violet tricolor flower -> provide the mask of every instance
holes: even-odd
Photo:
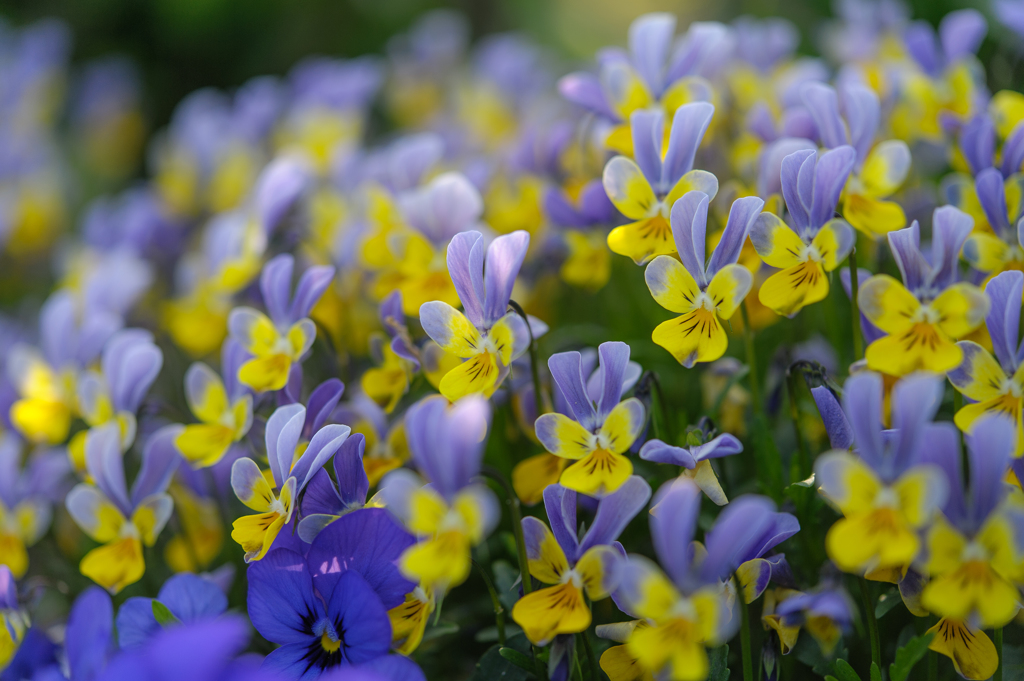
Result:
[[[686,469],[683,474],[692,478],[705,494],[716,504],[720,506],[725,505],[728,501],[709,460],[739,453],[743,451],[742,443],[733,435],[726,433],[720,434],[705,442],[701,442],[704,433],[696,434],[698,444],[691,444],[685,447],[674,446],[657,439],[648,440],[641,448],[639,454],[640,458],[646,461],[680,466]]]
[[[601,600],[617,588],[616,564],[625,551],[615,541],[631,520],[645,506],[651,495],[650,486],[640,477],[632,476],[614,493],[603,498],[598,504],[594,522],[582,538],[577,539],[576,517],[577,493],[558,484],[549,486],[544,492],[545,506],[551,529],[538,519],[529,517],[522,520],[531,577],[551,586],[534,591],[517,601],[512,613],[513,619],[522,626],[528,639],[535,644],[544,645],[558,634],[572,634],[585,631],[591,623],[591,613],[584,595],[592,601]]]
[[[366,498],[370,485],[363,463],[366,440],[364,435],[357,433],[346,439],[334,456],[335,485],[325,468],[318,470],[310,481],[301,504],[301,519],[297,530],[300,537],[305,543],[311,543],[322,529],[343,515],[366,505]]]
[[[642,403],[635,397],[621,401],[624,379],[629,366],[630,346],[620,342],[605,342],[599,347],[600,363],[600,387],[592,393],[588,388],[582,369],[582,358],[579,352],[563,352],[550,356],[548,363],[553,379],[565,400],[572,415],[552,413],[540,415],[535,424],[537,438],[551,454],[575,462],[562,472],[559,480],[562,485],[577,492],[598,497],[613,493],[632,476],[633,465],[625,455],[640,434],[644,424],[646,414]]]
[[[1006,168],[1006,175],[997,168],[989,167],[979,172],[976,177],[973,192],[977,201],[972,214],[977,214],[977,205],[980,204],[979,222],[987,221],[992,231],[977,230],[969,236],[963,247],[964,259],[977,270],[987,273],[996,273],[1009,269],[1018,269],[1024,261],[1024,210],[1020,198],[1024,188],[1024,176],[1020,172],[1021,164],[1024,160],[1024,127],[1019,125],[1013,139],[1005,144],[1002,153],[1006,155],[1004,159],[1015,164]]]
[[[781,185],[787,208],[789,224],[770,212],[762,213],[750,233],[751,240],[758,254],[767,265],[782,269],[763,283],[758,293],[760,302],[780,315],[792,316],[805,306],[823,299],[828,295],[829,283],[825,275],[838,267],[846,258],[854,243],[854,232],[845,221],[834,217],[837,204],[856,159],[854,147],[843,145],[817,156],[816,152],[808,150],[794,152],[783,160],[781,170]]]
[[[311,267],[303,274],[292,296],[293,257],[289,255],[280,255],[266,264],[260,278],[260,290],[270,318],[251,307],[240,307],[233,310],[228,321],[231,337],[251,354],[252,358],[239,368],[238,379],[258,392],[281,389],[286,385],[293,363],[300,361],[315,340],[316,326],[307,316],[333,279],[334,267]]]
[[[237,518],[233,524],[232,538],[244,548],[246,561],[258,561],[264,557],[283,527],[291,522],[298,496],[315,475],[338,450],[349,436],[350,427],[337,424],[320,425],[331,411],[319,409],[310,413],[300,404],[292,404],[277,408],[266,424],[266,447],[272,477],[269,481],[253,460],[247,457],[240,458],[233,463],[231,473],[231,486],[239,500],[258,514]]]
[[[487,248],[485,269],[484,238],[478,231],[458,233],[449,244],[447,255],[448,269],[463,306],[464,314],[442,301],[430,301],[420,307],[420,320],[425,332],[445,351],[466,361],[448,372],[439,384],[439,391],[452,402],[467,395],[480,394],[490,397],[507,375],[510,363],[528,350],[531,328],[535,339],[548,329],[543,323],[531,318],[529,324],[516,313],[508,310],[512,289],[529,244],[529,233],[518,231],[495,238]]]

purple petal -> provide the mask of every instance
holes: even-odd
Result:
[[[947,422],[927,424],[921,434],[922,443],[917,463],[937,466],[944,474],[948,483],[949,493],[945,505],[941,510],[951,522],[958,524],[966,519],[966,508],[961,477],[961,458],[960,433],[954,424]]]
[[[93,586],[88,588],[76,599],[69,615],[65,635],[65,651],[71,678],[89,681],[97,677],[106,665],[108,658],[112,654],[113,628],[113,608],[110,596],[100,587]]]
[[[122,649],[137,646],[145,642],[162,629],[161,625],[157,622],[153,613],[153,599],[145,597],[133,597],[128,599],[119,607],[116,617],[116,624],[118,644]]]
[[[545,192],[543,202],[544,212],[553,225],[560,227],[585,227],[588,221],[576,209],[570,202],[568,197],[560,187],[548,187]]]
[[[295,450],[299,443],[305,419],[305,408],[299,404],[291,404],[277,408],[271,415],[266,424],[265,439],[268,460],[276,482],[278,486],[283,485],[290,473]]]
[[[972,9],[964,9],[948,13],[940,23],[938,32],[940,41],[947,61],[952,62],[974,55],[987,33],[987,22],[979,11]]]
[[[213,618],[223,613],[228,607],[227,598],[218,586],[210,581],[190,573],[180,573],[169,578],[161,588],[157,598],[180,620],[186,624],[200,620]]]
[[[822,226],[834,217],[839,198],[856,161],[856,151],[848,145],[838,147],[825,153],[819,158],[815,167],[813,200],[810,212],[811,226],[816,229]]]
[[[691,452],[694,460],[698,462],[706,459],[719,458],[736,454],[741,453],[743,449],[742,443],[733,435],[726,433],[718,436],[708,442],[691,448]]]
[[[479,473],[486,436],[490,421],[490,409],[487,401],[478,395],[464,398],[449,408],[447,400],[440,396],[433,396],[422,400],[409,409],[406,415],[406,432],[413,459],[419,469],[435,486],[439,492],[449,500],[475,476]]]
[[[350,426],[336,424],[328,424],[314,434],[306,449],[292,468],[291,473],[298,481],[296,493],[300,492],[315,473],[323,467],[326,463],[338,450],[346,440],[351,432]]]
[[[841,407],[839,402],[830,389],[825,386],[819,386],[810,389],[820,414],[830,441],[830,446],[835,449],[849,449],[853,444],[853,429]]]
[[[873,372],[861,372],[851,376],[844,385],[843,406],[851,426],[858,455],[876,470],[882,465],[884,448],[882,433],[883,387],[881,375]]]
[[[900,270],[905,287],[912,292],[920,290],[927,280],[931,271],[931,267],[920,251],[920,230],[918,222],[914,220],[909,227],[888,233],[889,246]]]
[[[597,425],[597,413],[587,393],[581,371],[581,356],[579,352],[571,351],[553,354],[549,357],[548,364],[552,377],[574,418],[590,431]]]
[[[852,83],[840,87],[840,101],[849,132],[850,143],[856,151],[858,162],[863,162],[872,147],[880,120],[880,104],[877,94],[870,88],[860,84]]]
[[[908,51],[921,68],[928,74],[936,77],[944,66],[944,57],[940,53],[934,30],[926,21],[916,21],[906,28],[904,35],[904,43]]]
[[[694,482],[684,476],[663,485],[655,496],[650,513],[651,539],[660,562],[668,574],[676,584],[684,584],[688,579],[691,563],[690,543],[693,539],[700,507],[702,492]]]
[[[835,89],[825,83],[811,82],[803,85],[800,92],[804,103],[814,120],[820,141],[825,148],[832,149],[848,143],[846,128],[839,111],[839,101]]]
[[[702,578],[707,581],[723,580],[733,573],[741,563],[755,557],[754,552],[763,540],[763,536],[770,527],[775,511],[775,504],[766,497],[747,495],[735,499],[725,507],[705,537],[707,555],[701,564],[700,570]]]
[[[810,207],[813,197],[813,169],[817,152],[811,149],[802,149],[793,152],[782,160],[780,173],[782,193],[785,199],[792,225],[799,235],[810,225]]]
[[[629,364],[630,348],[625,342],[606,342],[599,345],[601,390],[598,405],[598,420],[602,422],[620,402],[625,375]]]
[[[321,468],[312,476],[303,493],[301,505],[301,515],[303,519],[312,515],[340,515],[345,510],[345,506],[340,497],[329,474],[325,469]]]
[[[1006,202],[1003,176],[997,168],[987,168],[978,174],[975,181],[975,187],[979,201],[991,225],[998,235],[1005,239],[1011,229]]]
[[[163,359],[162,352],[152,341],[152,334],[141,329],[124,329],[116,333],[108,340],[103,352],[102,361],[103,372],[109,385],[114,409],[120,411],[136,412],[142,400],[160,371]]]
[[[86,466],[96,485],[109,499],[119,507],[126,517],[130,517],[132,508],[127,488],[123,466],[123,457],[120,447],[120,429],[117,424],[111,423],[88,431],[85,444]]]
[[[587,183],[582,190],[578,201],[580,212],[590,224],[608,224],[616,214],[616,209],[608,197],[600,179],[594,179]]]
[[[175,440],[181,432],[181,426],[173,424],[162,427],[147,439],[142,456],[142,466],[133,485],[131,497],[132,505],[136,506],[148,497],[165,491],[181,461],[181,457],[175,444]]]
[[[726,225],[721,238],[714,250],[707,268],[706,276],[708,280],[712,279],[718,271],[727,265],[737,262],[742,248],[753,225],[764,206],[764,201],[758,197],[751,196],[737,199],[732,204]]]
[[[642,109],[633,112],[630,116],[630,125],[634,151],[633,155],[637,164],[648,181],[657,193],[665,194],[670,188],[662,183],[662,148],[664,117],[660,110],[646,110]]]
[[[305,271],[299,281],[289,312],[289,323],[293,323],[309,315],[313,308],[333,281],[335,270],[332,266],[314,266]]]
[[[665,464],[682,466],[688,469],[695,469],[697,462],[688,449],[670,445],[658,439],[651,439],[644,443],[640,450],[639,455],[642,460]]]
[[[770,522],[761,536],[759,542],[753,545],[752,557],[761,557],[787,539],[795,535],[800,529],[799,522],[796,517],[788,513],[778,512],[771,515]]]
[[[577,558],[590,548],[597,545],[610,544],[616,540],[629,523],[644,507],[651,497],[651,489],[648,483],[641,477],[633,475],[616,492],[601,499],[592,525],[582,539],[577,554]]]
[[[714,106],[707,102],[693,102],[680,107],[676,110],[673,120],[668,147],[662,168],[661,183],[666,192],[671,189],[681,177],[692,169],[696,152],[701,142],[714,114]]]
[[[698,190],[694,190],[687,193],[672,206],[670,218],[674,240],[680,260],[702,289],[708,285],[708,279],[705,272],[705,262],[706,231],[709,202],[708,195]]]
[[[403,552],[415,543],[414,537],[397,524],[390,514],[383,509],[360,509],[343,515],[320,532],[312,544],[307,557],[308,567],[318,592],[329,600],[335,592],[341,575],[350,571],[358,572],[375,592],[386,608],[390,609],[402,603],[406,594],[417,586],[402,576],[396,563]]]
[[[486,259],[484,317],[485,325],[490,326],[506,314],[513,287],[529,245],[530,238],[528,233],[522,230],[495,238],[488,247]]]
[[[259,284],[264,303],[270,317],[279,328],[283,328],[289,325],[291,321],[288,313],[291,296],[291,283],[294,265],[294,258],[288,254],[281,254],[266,263],[261,274]]]
[[[601,115],[608,119],[613,120],[617,118],[610,108],[598,78],[592,74],[583,72],[569,74],[558,81],[558,88],[561,95],[570,102]]]
[[[924,373],[919,373],[905,377],[896,383],[891,394],[892,427],[897,433],[897,439],[893,451],[892,476],[898,475],[909,466],[913,465],[920,448],[920,432],[931,422],[941,403],[944,390],[944,381],[941,377]]]
[[[1013,420],[1001,414],[992,414],[979,419],[965,436],[970,467],[970,497],[968,510],[973,529],[980,529],[988,517],[1007,495],[1008,488],[1003,481],[1016,451],[1016,426]]]
[[[577,498],[576,492],[556,483],[545,488],[543,492],[545,511],[549,521],[551,531],[559,545],[568,557],[572,558],[580,554],[578,547],[576,514]]]
[[[423,671],[414,661],[402,655],[392,654],[382,656],[360,665],[357,669],[348,669],[321,677],[322,681],[426,681]],[[366,676],[356,676],[362,673]]]
[[[271,234],[305,191],[310,179],[304,167],[295,160],[281,157],[270,162],[263,170],[257,182],[256,193],[257,210],[265,233]]]
[[[478,328],[485,328],[484,303],[485,298],[484,277],[484,248],[482,235],[475,231],[461,232],[454,236],[448,246],[446,259],[449,273],[463,306],[467,318]]]
[[[1001,151],[1002,157],[1002,173],[1007,177],[1019,172],[1024,164],[1024,126],[1018,123],[1005,142]]]
[[[975,176],[983,170],[992,167],[995,147],[995,128],[992,119],[986,114],[981,114],[974,117],[963,126],[960,136],[960,148],[969,167],[971,174]]]
[[[365,503],[369,488],[369,484],[363,463],[363,459],[365,447],[365,438],[363,434],[357,433],[350,436],[341,446],[334,458],[334,467],[341,499],[346,506],[361,505]]]
[[[338,378],[331,378],[320,384],[310,395],[307,406],[303,430],[303,438],[308,440],[327,420],[336,407],[344,390],[344,385]]]
[[[640,76],[645,82],[650,92],[657,96],[664,87],[664,74],[676,25],[676,18],[668,13],[648,13],[636,19],[629,28],[629,46],[633,64]]]
[[[286,549],[273,549],[261,560],[250,564],[247,571],[248,590],[247,603],[248,615],[255,629],[267,640],[278,644],[303,643],[310,639],[310,624],[325,615],[322,603],[314,595],[312,580],[306,566],[306,560],[299,554]]]
[[[344,636],[343,656],[346,663],[351,664],[365,663],[386,655],[389,651],[392,638],[392,629],[386,606],[368,581],[356,570],[347,570],[340,575],[327,606],[328,616],[332,619],[339,634]],[[401,604],[400,600],[393,605]]]
[[[1024,273],[1017,271],[1005,271],[992,278],[985,288],[992,304],[986,319],[986,325],[990,335],[995,354],[1007,375],[1012,375],[1017,368],[1017,357],[1021,301],[1024,296]]]
[[[745,120],[744,127],[765,142],[773,142],[778,136],[774,117],[771,110],[765,102],[760,101],[755,103],[748,113]]]
[[[974,221],[968,214],[953,206],[943,206],[934,210],[933,219],[932,260],[933,273],[931,280],[932,285],[941,290],[955,283],[958,277],[958,259],[964,243],[973,229]]]

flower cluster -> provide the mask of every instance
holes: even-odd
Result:
[[[950,12],[937,27],[912,19],[899,0],[850,0],[823,31],[822,58],[798,56],[798,31],[781,18],[692,23],[680,31],[672,14],[643,14],[628,29],[628,48],[605,48],[585,70],[565,74],[554,55],[519,34],[491,35],[472,47],[461,15],[434,11],[389,43],[387,57],[307,58],[282,77],[258,77],[229,92],[202,89],[180,102],[167,128],[148,142],[146,172],[138,171],[146,136],[137,76],[128,61],[103,59],[78,71],[65,104],[70,36],[56,21],[0,32],[0,680],[215,679],[378,681],[436,678],[659,681],[777,678],[907,679],[918,661],[979,681],[1007,671],[1024,622],[1024,340],[1024,94],[990,90],[977,54],[984,41],[1006,63],[1024,35],[1021,0],[997,1],[998,28],[973,9]]]

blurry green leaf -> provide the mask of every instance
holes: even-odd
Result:
[[[474,635],[474,640],[478,642],[485,643],[497,642],[498,638],[498,631],[497,626],[492,625],[481,629]],[[520,627],[510,622],[506,622],[505,627],[506,633],[506,637],[510,637],[514,635],[521,634],[522,631]]]
[[[885,593],[879,596],[875,609],[875,615],[876,619],[880,619],[894,608],[898,604],[903,601],[897,588],[891,588]]]
[[[730,671],[728,667],[728,655],[729,649],[728,644],[709,650],[709,670],[708,681],[728,681],[730,675]]]
[[[162,627],[166,627],[182,623],[163,603],[155,599],[151,600],[153,614],[156,620]]]
[[[882,681],[881,673],[877,665],[873,661],[870,670],[870,675],[871,681]]]
[[[510,662],[517,667],[528,672],[532,672],[535,668],[533,660],[528,656],[512,648],[506,647],[500,647],[498,651],[501,657]]]
[[[434,626],[428,628],[423,635],[423,641],[427,641],[458,632],[460,627],[454,622],[442,622]]]
[[[495,589],[498,595],[499,600],[507,612],[511,612],[512,608],[519,598],[519,591],[515,584],[519,578],[519,571],[510,562],[503,560],[499,560],[493,562],[492,567]]]
[[[895,657],[895,661],[891,664],[889,669],[891,681],[906,681],[914,665],[923,658],[934,635],[930,632],[923,635],[912,638],[907,644],[897,650]]]
[[[853,669],[847,661],[843,659],[837,659],[834,664],[834,667],[838,681],[861,681],[860,677]]]
[[[499,651],[508,649],[495,644],[488,649],[478,662],[470,681],[525,681],[530,676],[529,672],[520,668],[502,656]]]

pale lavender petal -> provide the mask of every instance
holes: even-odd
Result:
[[[639,455],[642,460],[672,465],[676,465],[691,469],[696,468],[696,460],[688,449],[670,445],[658,439],[651,439],[644,443],[640,450]]]
[[[761,155],[758,178],[758,195],[764,199],[781,192],[785,195],[782,183],[782,165],[785,159],[791,154],[798,151],[810,151],[816,153],[817,146],[810,139],[791,137],[785,137],[770,144]],[[795,181],[795,171],[790,181]]]
[[[675,112],[667,151],[665,155],[661,176],[661,185],[667,191],[672,188],[681,177],[692,169],[696,152],[701,142],[714,114],[714,106],[707,102],[693,102],[682,106]]]
[[[593,546],[614,542],[632,519],[644,508],[651,496],[651,488],[643,478],[633,475],[615,492],[601,499],[592,525],[580,542],[576,559]]]
[[[996,0],[993,4],[994,11],[1000,22],[1013,31],[1020,37],[1024,37],[1024,3],[1019,0]]]
[[[831,150],[822,155],[815,166],[814,192],[810,215],[811,227],[818,229],[834,217],[839,198],[856,161],[856,153],[852,146],[844,145]]]
[[[788,155],[782,160],[780,174],[782,195],[785,199],[792,227],[800,234],[810,225],[810,207],[813,196],[813,168],[815,161],[816,151],[812,149],[800,149]],[[809,166],[811,170],[807,171],[802,170],[805,166]]]
[[[306,270],[300,279],[295,291],[295,295],[288,314],[290,323],[294,323],[303,318],[307,317],[333,281],[335,270],[333,266],[314,266]]]
[[[354,433],[341,446],[334,458],[334,468],[337,481],[339,494],[345,506],[361,505],[365,503],[369,487],[369,482],[363,464],[363,459],[365,448],[365,436],[361,433]]]
[[[843,404],[845,413],[851,425],[857,452],[871,467],[877,470],[881,467],[884,454],[882,431],[883,386],[881,375],[874,372],[860,372],[851,376],[844,386]]]
[[[863,162],[874,143],[875,135],[879,126],[880,116],[880,104],[877,94],[870,88],[860,84],[853,83],[840,87],[840,101],[845,119],[847,123],[850,141],[856,152],[858,162]]]
[[[1006,202],[1003,178],[999,170],[995,168],[987,168],[978,174],[975,181],[975,187],[979,201],[992,227],[1000,237],[1006,240],[1011,229]]]
[[[811,82],[803,85],[801,89],[801,96],[804,104],[814,120],[820,141],[825,148],[832,149],[848,143],[846,128],[839,111],[839,101],[836,91],[829,85],[817,82]]]
[[[970,467],[970,496],[968,510],[969,520],[975,530],[980,529],[988,517],[1007,495],[1009,488],[1004,480],[1008,469],[1016,451],[1016,427],[1014,421],[1001,414],[992,414],[979,419],[965,436]]]
[[[775,511],[775,505],[768,497],[745,495],[734,500],[725,507],[710,530],[705,534],[705,545],[707,549],[707,555],[700,566],[700,573],[705,582],[713,582],[727,579],[743,562],[757,556],[752,555],[763,540],[763,536],[770,527]]]
[[[288,313],[291,296],[291,287],[294,264],[294,258],[288,254],[281,254],[266,263],[261,274],[259,284],[264,303],[270,317],[279,328],[283,328],[289,325],[291,321]]]
[[[597,423],[597,412],[587,393],[581,371],[581,356],[579,352],[571,351],[553,354],[549,357],[548,366],[552,376],[573,417],[589,430],[593,430]]]
[[[657,193],[664,194],[672,187],[665,186],[662,182],[662,145],[664,117],[660,110],[637,110],[630,115],[630,125],[634,151],[633,157],[645,177]]]
[[[577,533],[577,493],[556,483],[544,488],[543,495],[545,510],[552,533],[559,545],[566,554],[571,559],[579,555]]]
[[[687,193],[672,206],[670,219],[674,239],[680,260],[702,289],[707,286],[708,280],[705,271],[706,224],[708,215],[709,197],[703,192],[694,190]]]
[[[931,267],[920,251],[920,230],[918,222],[914,220],[909,227],[888,233],[889,245],[894,258],[900,270],[905,287],[912,292],[920,290],[930,276]]]
[[[740,453],[744,450],[742,444],[734,435],[724,433],[703,444],[691,448],[690,450],[694,460],[698,462],[706,459],[719,458]]]
[[[40,339],[44,357],[53,368],[62,368],[74,360],[76,355],[75,340],[77,336],[75,302],[69,289],[61,289],[51,295],[42,306],[39,315]]]
[[[947,479],[949,492],[945,505],[941,510],[951,522],[958,525],[966,520],[966,505],[963,490],[961,471],[961,460],[960,433],[954,424],[947,422],[927,424],[921,434],[921,449],[916,463],[934,465],[942,471]]]
[[[963,126],[960,136],[960,148],[967,163],[971,174],[975,176],[983,170],[993,166],[995,143],[995,128],[992,119],[986,114],[981,114],[974,117]]]
[[[601,390],[598,404],[597,417],[601,423],[620,402],[625,373],[629,363],[630,347],[624,342],[606,342],[599,345]]]
[[[454,236],[449,244],[447,252],[447,264],[450,276],[461,300],[467,318],[478,328],[485,328],[484,302],[485,298],[484,277],[484,252],[483,237],[478,231],[461,232]]]
[[[328,424],[314,434],[306,449],[292,468],[291,473],[297,480],[296,495],[300,492],[316,472],[321,469],[338,450],[348,437],[351,431],[350,426],[337,424]]]
[[[529,245],[530,238],[528,233],[522,230],[495,238],[488,247],[486,259],[485,282],[484,322],[486,327],[492,325],[506,314],[513,287]]]
[[[181,425],[173,424],[161,428],[149,436],[144,447],[142,457],[142,466],[132,487],[131,500],[133,507],[138,505],[149,496],[164,492],[181,461],[181,457],[174,440],[181,434]]]
[[[629,28],[629,46],[634,66],[650,91],[656,96],[663,90],[665,71],[676,23],[676,19],[671,13],[648,13],[636,19]]]
[[[305,191],[310,179],[308,172],[299,162],[289,158],[282,157],[272,161],[265,167],[258,180],[255,193],[258,213],[265,233],[269,234],[274,231],[284,217]]]
[[[616,209],[608,197],[600,179],[594,179],[587,183],[582,190],[578,201],[580,213],[586,218],[589,224],[608,224],[616,214]]]
[[[691,565],[691,556],[690,543],[693,539],[700,507],[702,493],[700,489],[692,480],[684,476],[662,486],[654,498],[650,514],[651,539],[660,562],[668,574],[676,584],[683,584],[687,582]]]
[[[766,103],[759,101],[752,106],[745,119],[744,127],[765,142],[772,142],[778,137],[778,133],[776,129],[775,120],[771,110]]]
[[[586,218],[577,211],[575,207],[571,204],[567,195],[560,187],[548,187],[545,192],[543,201],[544,213],[553,225],[560,227],[584,227],[588,222]]]
[[[742,248],[753,225],[764,206],[764,202],[761,198],[751,196],[737,199],[732,204],[726,225],[721,238],[710,258],[706,274],[708,280],[712,279],[717,272],[725,266],[737,262]]]
[[[918,373],[903,378],[893,387],[891,395],[892,427],[897,433],[890,470],[885,472],[894,477],[913,464],[920,448],[920,433],[933,418],[941,403],[944,390],[944,380],[940,377],[932,374]]]
[[[941,44],[947,60],[951,62],[973,55],[981,44],[987,32],[987,22],[981,13],[974,9],[964,9],[948,13],[940,23],[938,32]]]
[[[780,512],[772,514],[771,521],[760,538],[760,543],[754,545],[752,557],[761,557],[787,539],[795,535],[800,529],[800,524],[796,517],[788,513]]]
[[[974,221],[968,214],[953,206],[946,205],[936,209],[933,214],[933,229],[931,266],[934,272],[931,279],[932,287],[942,290],[956,282],[958,278],[958,260],[964,243],[973,229]]]
[[[1024,163],[1024,126],[1018,123],[1005,142],[1001,150],[1002,158],[1002,163],[1001,167],[1004,176],[1008,177],[1016,173],[1020,172]]]
[[[126,329],[118,332],[108,341],[103,354],[102,365],[111,393],[114,410],[135,413],[161,369],[163,360],[162,352],[152,341],[152,334],[141,329]]]
[[[583,72],[569,74],[562,78],[558,84],[559,91],[565,99],[577,105],[613,120],[618,117],[612,112],[605,96],[599,80],[595,75]]]
[[[265,432],[265,440],[268,460],[276,482],[278,486],[283,485],[289,474],[295,451],[300,439],[305,419],[305,408],[300,404],[291,404],[277,408],[271,415],[267,422]]]
[[[818,386],[810,389],[817,406],[830,441],[830,446],[835,449],[849,449],[853,444],[853,429],[841,407],[839,401],[829,388],[825,386]]]
[[[908,51],[921,68],[929,75],[936,77],[944,66],[944,58],[940,51],[934,30],[926,21],[915,21],[904,31],[904,43]]]
[[[88,431],[85,444],[86,466],[96,485],[111,501],[117,505],[127,518],[131,515],[132,506],[126,484],[121,447],[120,428],[115,422]]]
[[[1017,368],[1017,357],[1021,301],[1024,296],[1024,273],[1012,270],[1003,272],[991,279],[985,288],[992,304],[986,319],[986,324],[992,343],[995,354],[1007,375],[1012,375]]]

